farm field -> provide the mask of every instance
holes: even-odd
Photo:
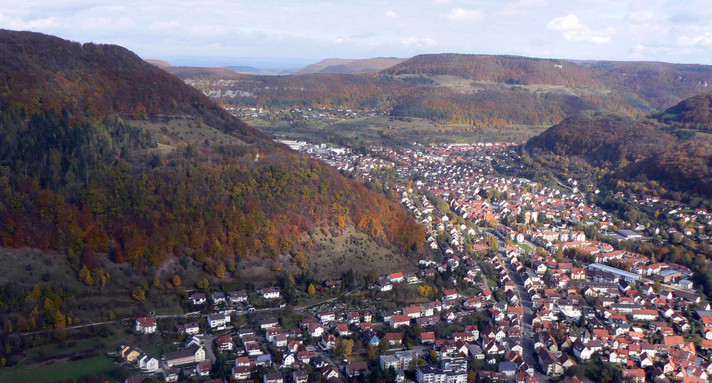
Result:
[[[266,121],[261,119],[247,120],[250,124],[262,130],[273,137],[287,137],[293,139],[320,142],[328,142],[341,145],[347,144],[355,148],[362,145],[396,145],[414,142],[426,143],[431,142],[470,142],[474,141],[493,142],[522,142],[546,130],[547,126],[514,125],[498,127],[479,127],[463,124],[442,124],[419,118],[400,118],[385,116],[370,116],[342,120],[334,122],[316,121],[309,121],[290,124],[283,121]]]

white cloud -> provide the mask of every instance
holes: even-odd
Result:
[[[469,9],[457,8],[450,11],[445,17],[449,19],[455,21],[471,21],[469,22],[479,21],[483,19],[485,15],[482,11]]]
[[[217,56],[232,55],[250,57],[350,57],[407,56],[414,53],[441,52],[483,53],[591,59],[625,60],[637,57],[649,60],[708,63],[712,49],[712,10],[708,0],[687,0],[675,2],[656,0],[593,1],[519,0],[424,0],[419,10],[411,9],[413,2],[372,0],[360,2],[316,2],[312,0],[261,0],[208,0],[209,6],[196,6],[194,0],[135,2],[116,0],[0,0],[0,28],[42,32],[81,42],[120,43],[140,54],[151,57],[170,56]],[[333,18],[334,14],[349,15],[345,18]],[[364,31],[379,31],[376,36]],[[486,27],[472,26],[486,23]]]
[[[39,18],[26,21],[19,18],[14,18],[0,14],[0,28],[16,30],[39,30],[56,27],[60,25],[58,19],[53,17],[47,18]]]
[[[530,14],[538,8],[544,7],[548,5],[548,0],[521,0],[514,3],[508,4],[503,7],[500,13],[506,16],[523,15]]]
[[[112,16],[92,17],[87,17],[80,20],[73,20],[73,24],[69,24],[73,28],[94,33],[110,33],[115,34],[114,38],[120,38],[120,34],[124,33],[128,30],[134,30],[138,25],[134,19],[127,17],[122,17],[116,18]]]
[[[666,60],[674,58],[680,54],[690,54],[690,48],[685,48],[662,46],[650,46],[642,44],[638,44],[633,47],[630,53],[631,58],[637,60],[649,60],[653,59],[658,60]]]
[[[435,39],[431,38],[427,37],[429,38],[424,38],[420,40],[423,45],[426,46],[433,46],[438,45],[438,43]]]
[[[173,31],[180,27],[180,23],[176,20],[173,20],[169,21],[165,21],[157,22],[150,24],[145,28],[150,31]]]
[[[630,22],[634,24],[642,24],[651,22],[659,20],[660,18],[656,13],[650,10],[644,10],[640,11],[633,11],[627,14],[627,17]]]
[[[215,38],[223,38],[227,36],[233,32],[237,32],[237,30],[231,27],[227,27],[219,25],[213,25],[204,24],[200,25],[194,25],[189,28],[188,31],[189,34],[194,37]]]
[[[435,39],[428,37],[423,38],[419,38],[415,36],[409,36],[400,42],[406,47],[429,47],[437,45],[439,43]]]
[[[587,42],[595,44],[606,44],[611,42],[611,37],[614,32],[610,29],[595,31],[579,21],[578,17],[574,14],[570,14],[563,17],[552,19],[547,25],[547,29],[555,31],[562,32],[565,40],[569,42]]]
[[[712,33],[708,32],[703,34],[694,36],[680,36],[677,41],[680,45],[684,46],[695,47],[712,47]]]

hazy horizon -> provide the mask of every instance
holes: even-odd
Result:
[[[31,0],[20,2],[0,0],[0,28],[41,32],[74,41],[118,44],[136,52],[140,57],[175,61],[180,65],[205,65],[207,58],[220,59],[213,66],[267,64],[266,68],[303,66],[327,58],[409,57],[427,53],[451,53],[507,55],[575,60],[646,61],[711,64],[712,32],[712,9],[702,0],[680,2],[637,0],[618,1],[506,0],[496,2],[480,0],[454,0],[331,2],[312,0],[289,1],[267,0],[259,2],[217,0],[196,2],[187,0],[126,3],[116,0],[98,2],[89,0]]]
[[[358,58],[348,57],[297,58],[289,57],[282,58],[278,57],[230,57],[174,56],[165,58],[157,57],[140,57],[145,60],[158,60],[167,62],[173,66],[198,67],[211,67],[220,68],[244,66],[267,70],[281,70],[288,71],[300,69],[306,66],[330,59],[356,60],[382,58],[391,58],[408,59],[414,57],[396,57],[392,56],[388,57],[383,56]],[[456,54],[479,55],[504,56],[525,57],[539,59],[554,59],[575,62],[606,61],[612,62],[621,61],[650,62],[663,62],[673,64],[693,65],[697,64],[702,65],[712,65],[712,64],[679,62],[675,61],[653,60],[616,60],[594,59],[575,59],[563,57],[543,57],[505,54],[472,53],[452,52],[431,53],[433,54]],[[425,52],[418,55],[432,54]]]

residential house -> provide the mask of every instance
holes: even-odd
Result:
[[[292,373],[292,382],[297,383],[307,383],[308,381],[308,371],[304,370],[297,370]]]
[[[265,330],[271,328],[273,328],[279,326],[279,322],[277,318],[272,317],[270,318],[264,319],[259,322],[259,325],[261,329]]]
[[[459,294],[456,289],[448,289],[443,292],[444,298],[442,298],[446,300],[453,299],[458,299],[460,295]]]
[[[234,304],[241,303],[247,303],[248,301],[248,296],[246,291],[242,290],[238,291],[233,291],[229,292],[227,297],[230,302],[230,303]]]
[[[564,373],[564,369],[552,352],[547,349],[543,347],[537,349],[538,364],[541,368],[547,375],[552,376],[559,376]]]
[[[400,333],[394,332],[396,333],[387,333],[385,334],[383,339],[387,341],[390,348],[394,348],[401,347],[402,345],[402,334]]]
[[[349,379],[353,379],[359,376],[364,375],[368,375],[370,372],[368,365],[368,363],[364,362],[352,362],[354,363],[349,363],[345,366],[344,371],[345,374]]]
[[[199,292],[197,292],[190,295],[189,299],[193,305],[201,305],[206,303],[207,301],[207,297],[205,293]]]
[[[436,338],[434,332],[421,332],[421,343],[426,344],[434,343]]]
[[[122,359],[126,361],[131,363],[136,362],[143,353],[141,350],[135,347],[126,345],[119,346],[119,353]]]
[[[222,304],[226,303],[226,297],[224,293],[222,292],[215,292],[211,294],[211,301],[212,299],[214,305]]]
[[[135,322],[135,331],[140,333],[147,334],[155,333],[157,329],[157,321],[155,317],[138,317]]]
[[[159,366],[159,360],[147,354],[143,353],[139,357],[136,362],[138,367],[143,371],[148,372],[153,372],[158,370]]]
[[[170,367],[183,365],[187,364],[198,363],[204,361],[206,356],[205,349],[199,346],[194,345],[189,348],[173,352],[166,353],[163,357],[164,362],[165,361],[166,365]]]
[[[333,379],[337,379],[339,378],[339,374],[338,369],[334,366],[326,366],[319,370],[318,372],[321,377],[321,380],[327,382]]]
[[[379,279],[376,284],[376,287],[382,292],[384,292],[392,290],[393,286],[389,280],[385,279]]]
[[[215,338],[214,341],[218,349],[222,351],[232,351],[234,348],[234,342],[231,335],[227,334]]]
[[[280,298],[280,288],[278,287],[270,287],[266,288],[263,288],[261,292],[264,299],[275,299]]]
[[[324,326],[320,325],[321,324],[317,324],[315,325],[309,325],[307,329],[307,330],[309,334],[312,338],[316,338],[321,337],[324,333],[325,329]]]
[[[413,306],[405,307],[402,312],[402,314],[406,315],[410,318],[415,319],[419,318],[421,315],[421,310],[420,306],[414,305]]]
[[[361,320],[359,312],[355,311],[357,312],[349,312],[347,315],[347,323],[350,325],[355,325],[359,324]]]
[[[182,324],[177,326],[176,329],[178,332],[189,335],[194,335],[199,333],[200,332],[200,328],[198,322],[192,322],[190,323]]]
[[[284,377],[282,373],[280,372],[272,372],[265,374],[263,378],[263,383],[284,383]]]
[[[198,376],[209,376],[211,372],[213,366],[210,360],[206,360],[202,362],[201,362],[195,367],[195,371]]]
[[[232,370],[232,375],[233,379],[238,381],[242,380],[246,380],[250,377],[252,369],[248,366],[244,366],[236,365]]]
[[[162,375],[165,382],[174,382],[178,381],[179,377],[180,370],[176,368],[163,368],[162,371],[161,375]]]
[[[586,343],[585,344],[578,339],[573,346],[574,355],[582,360],[589,360],[594,353],[601,350],[603,347],[603,343],[599,340],[593,340]]]
[[[621,371],[622,377],[625,381],[637,383],[644,383],[646,379],[645,372],[642,368],[637,369],[625,369]]]
[[[321,312],[317,314],[317,317],[322,324],[327,324],[336,320],[334,312]]]
[[[659,319],[659,314],[657,310],[651,309],[634,309],[632,314],[633,320],[648,321],[653,321]]]
[[[407,326],[410,325],[410,319],[411,319],[408,315],[402,314],[400,315],[394,315],[391,319],[390,323],[391,327],[396,328],[403,326]]]
[[[401,272],[396,272],[398,273],[393,273],[389,274],[388,279],[391,283],[399,283],[404,281],[405,279],[405,277],[403,273]]]
[[[231,321],[230,315],[226,313],[219,313],[215,314],[211,314],[207,315],[207,321],[211,329],[221,330],[225,328],[227,323],[230,323]]]
[[[282,356],[282,364],[280,367],[281,369],[288,368],[292,367],[297,361],[295,354],[291,353],[287,353]]]
[[[323,336],[318,345],[321,349],[325,351],[334,349],[336,342],[336,338],[334,335],[328,334],[324,336]]]
[[[340,323],[336,325],[336,330],[339,335],[339,336],[344,337],[348,336],[352,333],[348,326],[348,324],[344,323]]]

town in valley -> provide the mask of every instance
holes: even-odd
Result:
[[[614,197],[636,204],[655,206],[682,226],[646,227],[619,219],[591,201],[601,191],[570,178],[550,187],[504,170],[516,170],[517,145],[513,143],[448,143],[397,148],[369,146],[366,151],[283,139],[285,145],[325,162],[345,174],[396,194],[401,204],[426,228],[430,254],[407,270],[368,277],[330,276],[308,286],[308,295],[319,298],[305,306],[294,302],[295,282],[226,291],[207,287],[187,295],[189,312],[183,321],[148,314],[131,322],[135,334],[162,334],[181,341],[169,352],[154,354],[128,342],[113,354],[117,359],[142,373],[126,380],[139,381],[150,375],[169,381],[193,377],[216,377],[214,365],[220,364],[218,371],[230,371],[216,380],[279,382],[335,381],[446,382],[578,382],[577,374],[616,374],[622,381],[707,381],[712,373],[712,305],[696,292],[691,269],[630,250],[632,243],[686,240],[708,242],[711,221],[707,211],[648,196],[618,194]]]
[[[710,0],[660,1],[573,1],[561,6],[550,0],[204,1],[3,1],[0,11],[0,383],[712,383],[712,11]]]

